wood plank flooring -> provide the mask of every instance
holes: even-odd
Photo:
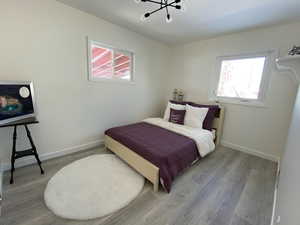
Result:
[[[119,211],[107,217],[88,221],[78,221],[61,219],[52,214],[46,207],[43,200],[44,190],[49,179],[62,167],[78,159],[94,154],[105,154],[110,153],[103,148],[94,149],[43,162],[46,174],[40,177],[38,166],[30,166],[15,170],[15,185],[9,185],[9,173],[4,174],[4,198],[2,216],[0,220],[0,225],[270,225],[277,165],[272,162],[223,147],[219,147],[216,151],[194,165],[177,178],[173,185],[171,193],[166,193],[161,190],[157,193],[153,193],[151,184],[146,183],[142,192],[131,204]]]

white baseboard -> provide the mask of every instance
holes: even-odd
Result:
[[[235,144],[222,140],[221,143],[222,146],[226,147],[243,152],[253,155],[258,156],[258,157],[273,161],[278,163],[280,160],[280,158],[276,156],[264,153],[254,149],[249,148]]]
[[[63,149],[59,151],[44,154],[40,154],[39,156],[41,161],[43,161],[59,157],[77,152],[104,145],[104,141],[102,140],[99,140],[95,141],[76,146],[71,147]],[[35,158],[30,156],[22,159],[17,160],[15,166],[17,168],[29,165],[36,163],[36,162]],[[11,166],[10,162],[3,162],[2,169],[5,171],[10,170]]]

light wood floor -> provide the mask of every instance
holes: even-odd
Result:
[[[4,181],[4,197],[3,214],[0,220],[0,225],[118,225],[224,225],[270,225],[276,170],[276,164],[272,162],[225,148],[221,147],[216,151],[197,163],[175,180],[170,195],[162,191],[154,193],[150,184],[146,184],[141,194],[127,207],[105,218],[81,222],[61,219],[52,214],[46,207],[43,200],[43,193],[48,180],[61,168],[73,161],[92,154],[98,154],[109,153],[103,148],[95,149],[44,162],[45,176],[40,176],[38,166],[30,166],[15,170],[15,185],[8,185],[9,174],[5,174]]]

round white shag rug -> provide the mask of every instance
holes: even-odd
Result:
[[[45,202],[48,208],[58,216],[69,219],[84,220],[92,219],[102,217],[117,211],[127,205],[138,196],[144,185],[144,178],[117,157],[117,156],[109,154],[103,154],[101,155],[95,155],[76,161],[69,165],[63,168],[52,177],[47,186],[44,195]]]

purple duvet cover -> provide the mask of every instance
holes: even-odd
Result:
[[[172,182],[178,174],[191,165],[194,161],[200,157],[196,144],[193,140],[189,138],[160,127],[143,122],[134,124],[112,128],[106,131],[105,134],[127,147],[155,165],[160,169],[160,180],[166,191],[170,192],[171,188]]]

